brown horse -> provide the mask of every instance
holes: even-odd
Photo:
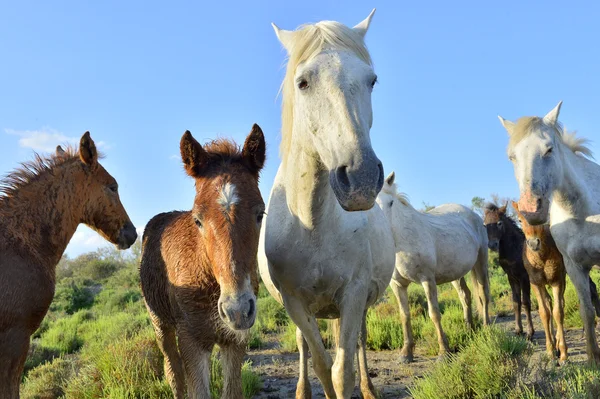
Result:
[[[493,251],[498,251],[500,265],[507,275],[512,292],[513,306],[515,317],[515,332],[520,335],[524,332],[521,319],[521,309],[523,304],[525,309],[527,328],[527,338],[531,339],[534,333],[533,323],[531,317],[530,283],[528,275],[523,263],[523,249],[525,237],[522,231],[517,225],[513,219],[506,215],[507,204],[501,207],[491,203],[487,203],[484,209],[484,222],[488,235],[488,247]]]
[[[58,147],[55,155],[45,158],[37,156],[33,162],[25,163],[21,168],[10,174],[0,183],[0,283],[0,399],[19,398],[19,385],[30,342],[30,337],[40,325],[53,299],[55,287],[55,268],[80,222],[90,226],[120,249],[127,249],[137,240],[137,233],[119,199],[117,181],[99,164],[97,151],[88,131],[80,139],[79,151]]]
[[[563,258],[552,238],[549,225],[530,225],[519,210],[518,203],[513,201],[512,205],[516,212],[526,238],[526,245],[523,251],[523,260],[537,299],[540,315],[545,331],[547,352],[553,357],[555,349],[560,357],[560,361],[566,361],[568,357],[564,331],[564,294],[566,286],[566,271]],[[598,315],[600,312],[600,300],[594,283],[590,277],[589,282],[592,301]],[[546,289],[547,284],[553,288],[554,306],[552,306],[552,301]],[[554,337],[551,316],[551,312],[556,324],[556,337]]]
[[[202,147],[187,130],[181,139],[180,151],[187,174],[195,179],[196,193],[192,211],[163,213],[155,216],[145,227],[140,272],[143,295],[155,330],[158,343],[165,358],[165,373],[176,399],[184,398],[186,383],[189,399],[210,398],[209,384],[210,356],[215,343],[220,346],[224,375],[223,398],[234,399],[242,398],[241,368],[248,336],[248,330],[254,323],[256,312],[256,297],[258,289],[257,254],[260,229],[265,208],[258,186],[259,173],[265,161],[265,143],[263,133],[258,125],[254,125],[241,152],[235,143],[224,140],[214,141]]]

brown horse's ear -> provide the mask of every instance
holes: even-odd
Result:
[[[181,139],[180,144],[180,150],[186,173],[192,177],[196,178],[201,176],[201,172],[208,162],[208,155],[201,145],[196,141],[190,132],[186,130]]]
[[[253,174],[257,177],[264,165],[266,154],[266,145],[264,135],[258,124],[254,124],[251,131],[247,137],[241,154],[251,170]]]
[[[79,153],[81,161],[87,165],[92,166],[96,164],[98,159],[98,155],[97,150],[95,144],[90,135],[89,131],[86,131],[81,138],[80,143]]]
[[[60,157],[65,155],[65,152],[63,148],[59,145],[56,148],[56,154],[59,158]]]
[[[507,203],[498,209],[498,211],[499,213],[504,215],[505,214],[506,214],[508,202]]]
[[[514,201],[511,201],[511,204],[514,210],[518,213],[520,213],[518,203]]]

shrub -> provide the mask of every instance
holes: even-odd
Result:
[[[56,399],[64,396],[64,388],[73,374],[75,366],[73,360],[62,358],[55,358],[52,362],[41,365],[30,371],[23,384],[21,390],[22,399]]]
[[[70,316],[59,319],[52,323],[46,332],[44,332],[39,340],[39,344],[43,347],[55,352],[62,354],[68,354],[76,351],[82,346],[83,341],[78,332],[79,327],[87,320],[92,319],[92,313],[86,310],[82,310]]]
[[[531,351],[529,344],[523,339],[512,335],[496,327],[487,327],[474,334],[458,355],[450,355],[446,361],[439,363],[421,379],[416,382],[410,389],[411,395],[416,399],[459,398],[491,398],[500,397],[515,385],[519,374],[519,368],[523,366],[526,359],[521,356],[524,354],[529,355]]]
[[[262,384],[260,377],[251,370],[251,361],[246,361],[242,366],[242,391],[244,398],[249,399],[255,396],[260,391]],[[222,394],[224,377],[221,363],[216,353],[213,353],[211,357],[211,364],[210,385],[211,395],[213,399],[221,398]]]
[[[54,299],[50,307],[50,311],[57,312],[64,312],[71,315],[79,310],[90,308],[94,302],[94,292],[89,287],[85,287],[76,283],[73,279],[69,278],[57,286]]]

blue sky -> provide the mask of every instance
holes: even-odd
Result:
[[[4,175],[36,151],[45,152],[57,144],[75,140],[88,129],[107,156],[103,163],[119,182],[122,201],[139,229],[156,213],[191,207],[194,195],[193,181],[184,175],[178,153],[179,137],[188,128],[201,142],[218,136],[243,140],[253,123],[259,123],[267,136],[268,158],[260,186],[266,201],[278,164],[280,104],[277,94],[284,72],[285,55],[269,23],[291,30],[303,23],[329,19],[353,25],[365,18],[373,7],[378,8],[366,39],[380,81],[373,93],[374,125],[370,137],[387,173],[395,169],[400,189],[408,193],[413,204],[456,202],[469,205],[472,196],[514,196],[518,193],[511,166],[505,155],[507,137],[495,115],[513,119],[526,114],[543,115],[563,99],[561,119],[567,127],[594,141],[592,148],[598,154],[598,130],[595,124],[600,108],[600,53],[598,49],[600,3],[588,1],[575,4],[563,1],[444,2],[352,1],[252,2],[50,1],[0,1],[0,172]],[[104,241],[91,231],[80,228],[67,250],[71,256],[96,248]]]

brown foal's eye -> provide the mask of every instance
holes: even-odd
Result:
[[[118,191],[118,185],[116,184],[112,184],[108,186],[109,190],[114,193],[117,193]]]
[[[263,218],[265,214],[264,210],[263,212],[260,212],[257,216],[257,224],[261,224],[263,220]]]
[[[304,79],[298,83],[298,88],[301,90],[305,90],[309,87],[308,82]]]
[[[198,218],[194,218],[194,221],[196,225],[198,228],[202,228],[202,223]]]

